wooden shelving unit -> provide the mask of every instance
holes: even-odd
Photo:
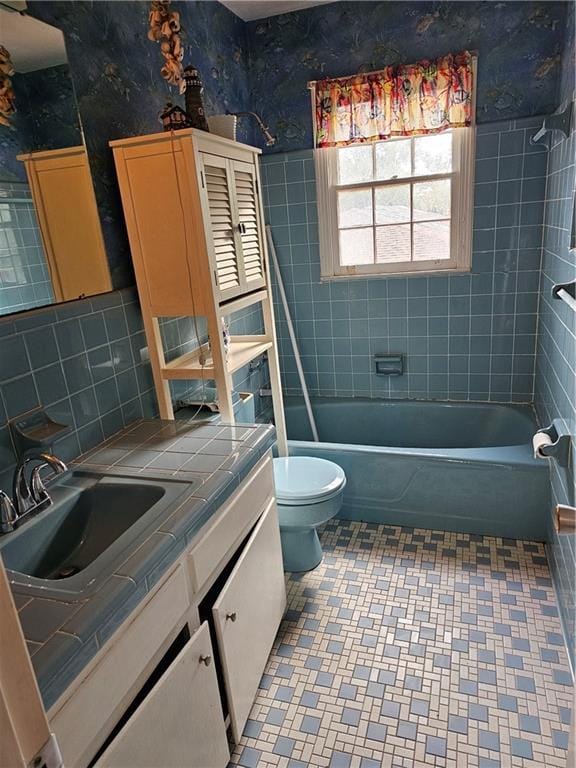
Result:
[[[171,133],[161,133],[111,142],[114,155],[136,275],[138,289],[161,416],[168,419],[174,418],[169,385],[170,380],[215,380],[219,407],[224,422],[234,423],[232,396],[232,374],[267,352],[279,455],[287,454],[285,424],[260,187],[258,149],[200,131],[187,129]],[[164,317],[187,316],[206,317],[210,342],[167,363],[162,344],[159,321]],[[262,308],[263,334],[231,337],[228,353],[224,348],[221,319],[257,303]]]
[[[213,360],[206,345],[201,348],[185,354],[169,362],[161,369],[163,378],[169,380],[200,379],[215,375]],[[254,359],[266,352],[272,347],[273,341],[264,336],[243,336],[239,337],[231,337],[231,342],[226,361],[226,369],[228,373],[232,374]],[[201,352],[206,356],[204,366],[200,362]]]

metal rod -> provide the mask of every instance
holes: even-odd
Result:
[[[291,316],[278,261],[270,225],[266,225],[266,231],[267,239],[269,248],[276,274],[279,289],[295,359],[296,365],[302,388],[307,412],[309,419],[314,441],[319,443],[319,437],[317,429],[302,365],[300,354]]]
[[[572,534],[576,533],[576,508],[567,505],[557,504],[554,516],[554,523],[556,531],[560,534]]]
[[[563,288],[556,291],[556,296],[562,300],[574,311],[576,311],[576,298],[570,295],[570,293],[565,289]]]

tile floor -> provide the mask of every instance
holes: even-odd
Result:
[[[322,537],[326,555],[320,567],[308,574],[291,576],[287,581],[289,606],[243,737],[232,756],[231,765],[255,768],[260,766],[354,768],[437,766],[452,768],[565,767],[573,689],[543,545],[485,537],[335,521],[323,528]]]

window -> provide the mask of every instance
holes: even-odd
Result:
[[[320,236],[321,274],[323,279],[346,277],[470,270],[474,128],[457,128],[438,133],[315,151]]]

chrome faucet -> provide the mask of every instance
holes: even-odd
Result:
[[[67,465],[60,459],[54,455],[47,453],[32,453],[21,459],[17,466],[14,478],[13,489],[13,506],[17,523],[23,516],[40,507],[51,503],[51,499],[40,475],[41,470],[47,465],[51,467],[55,475],[59,475],[67,471]],[[26,466],[33,461],[41,463],[33,469],[29,485],[26,477]]]
[[[14,506],[11,499],[4,491],[0,490],[0,534],[8,533],[14,530],[16,523],[16,514]]]

